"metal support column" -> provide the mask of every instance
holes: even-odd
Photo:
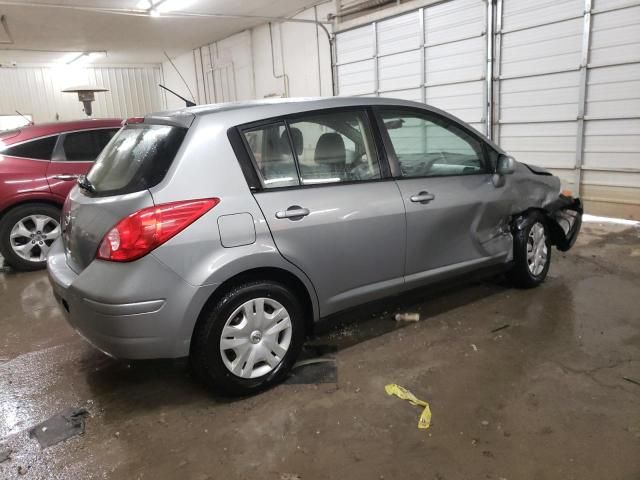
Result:
[[[576,148],[575,173],[574,178],[575,190],[574,194],[580,196],[582,177],[582,168],[584,153],[584,139],[586,103],[586,95],[588,75],[588,70],[591,30],[592,0],[585,0],[584,9],[583,35],[582,44],[579,84],[578,112],[577,119]]]
[[[425,21],[424,8],[420,8],[418,12],[419,13],[420,39],[420,44],[421,52],[420,56],[421,72],[421,79],[420,83],[421,89],[421,99],[422,103],[427,103],[426,92],[426,44]]]
[[[493,86],[493,114],[492,138],[497,144],[500,140],[500,107],[501,67],[502,45],[503,35],[502,31],[503,23],[503,0],[497,0],[495,11],[494,51],[495,51],[494,59]]]
[[[374,62],[374,92],[376,97],[380,96],[379,95],[379,66],[378,43],[378,34],[377,22],[372,23],[374,46],[374,50],[373,54]]]
[[[486,12],[486,60],[485,83],[485,128],[487,137],[493,138],[493,134],[492,130],[493,124],[493,81],[494,59],[494,0],[486,0],[487,5]]]

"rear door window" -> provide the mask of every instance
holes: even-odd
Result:
[[[136,192],[156,185],[163,179],[180,147],[188,129],[165,125],[134,124],[127,126],[119,131],[99,156],[87,176],[97,195],[111,195]]]
[[[59,135],[55,135],[48,137],[42,138],[25,142],[21,144],[9,147],[2,151],[3,155],[27,158],[43,160],[50,160]]]
[[[379,164],[364,112],[356,111],[347,111],[343,112],[319,113],[306,116],[289,124],[292,137],[296,146],[296,152],[303,184],[336,183],[379,179],[381,175]]]
[[[376,180],[381,178],[381,170],[366,114],[360,110],[350,111],[316,112],[296,116],[289,120],[275,122],[259,127],[242,130],[245,143],[250,150],[264,189],[272,188]]]
[[[275,123],[266,126],[245,131],[245,139],[251,151],[265,188],[273,188],[299,185],[298,175],[287,131],[284,123]]]
[[[67,161],[78,161],[93,162],[119,129],[101,129],[86,131],[69,133],[64,137],[63,146],[64,155]]]

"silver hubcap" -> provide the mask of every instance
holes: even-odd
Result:
[[[270,372],[279,365],[289,349],[292,335],[292,327],[291,320],[287,311],[279,302],[269,298],[257,298],[245,302],[232,313],[225,324],[220,341],[220,350],[223,363],[231,373],[242,378],[257,378]]]
[[[10,233],[10,242],[13,252],[24,260],[32,262],[40,262],[44,261],[49,250],[54,241],[60,236],[60,227],[58,221],[46,215],[30,215],[21,219],[15,224]]]
[[[530,230],[527,243],[527,261],[530,272],[535,276],[537,276],[541,274],[546,264],[548,255],[548,249],[546,241],[544,226],[540,223],[535,223]]]

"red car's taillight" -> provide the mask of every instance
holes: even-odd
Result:
[[[219,198],[182,201],[162,204],[140,210],[123,219],[108,232],[103,239],[98,249],[97,258],[110,261],[123,262],[133,261],[147,254],[177,234],[214,207],[220,202]]]

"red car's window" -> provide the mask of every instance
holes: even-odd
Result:
[[[63,147],[65,154],[66,160],[71,161],[94,161],[118,130],[119,129],[105,129],[101,130],[94,130],[70,133],[66,134],[63,143]]]
[[[53,150],[56,144],[58,137],[57,135],[43,138],[25,142],[21,144],[9,147],[0,153],[4,155],[43,160],[50,160],[52,155]]]

